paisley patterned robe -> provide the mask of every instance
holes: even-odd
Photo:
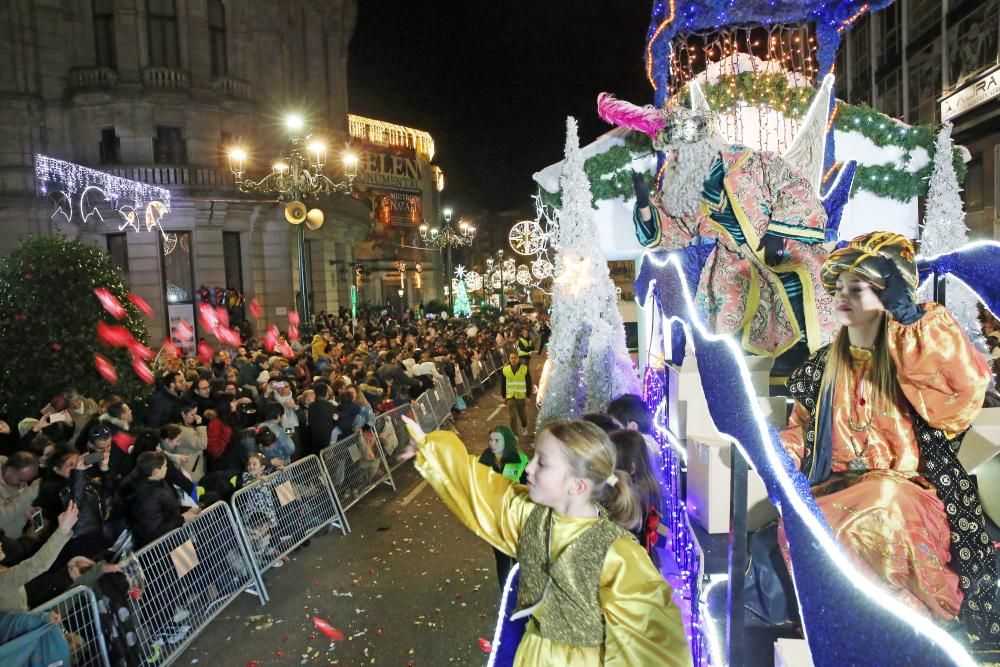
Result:
[[[639,241],[648,247],[661,246],[669,250],[687,247],[699,237],[714,239],[716,244],[701,273],[696,299],[714,333],[739,335],[743,348],[752,354],[778,356],[804,339],[812,352],[827,342],[836,326],[832,310],[832,300],[819,283],[819,270],[828,254],[823,245],[827,217],[822,205],[809,183],[778,155],[730,145],[719,152],[723,177],[717,186],[707,178],[705,197],[700,210],[690,218],[672,217],[663,208],[660,192],[651,198],[653,220],[641,223],[637,210],[634,216]],[[762,252],[757,249],[765,232],[786,238],[784,263],[768,268]],[[800,317],[796,318],[795,307],[800,307]],[[795,285],[790,299],[788,286]]]

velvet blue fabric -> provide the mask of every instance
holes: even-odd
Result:
[[[921,282],[930,277],[935,271],[941,275],[949,274],[959,279],[976,292],[983,303],[994,315],[1000,315],[1000,280],[997,275],[1000,270],[1000,243],[993,241],[976,241],[968,244],[951,252],[930,258],[917,257],[917,263]]]

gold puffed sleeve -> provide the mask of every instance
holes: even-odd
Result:
[[[671,596],[671,589],[641,546],[628,538],[619,538],[612,544],[603,566],[599,593],[606,623],[604,665],[615,666],[655,665],[660,666],[688,666],[693,663],[680,611]]]
[[[788,421],[788,425],[779,432],[779,437],[784,448],[794,461],[797,468],[801,468],[801,461],[805,452],[805,434],[811,426],[811,417],[806,408],[796,401]]]
[[[477,458],[467,453],[465,446],[455,434],[445,431],[436,431],[427,435],[426,440],[417,449],[415,467],[460,521],[477,535],[499,550],[511,556],[515,556],[522,525],[534,506],[527,497],[527,487],[515,483],[478,462]]]
[[[925,312],[921,319],[907,326],[892,320],[889,325],[888,340],[891,355],[896,366],[900,386],[904,395],[916,411],[933,427],[943,430],[951,437],[969,427],[981,409],[990,376],[989,366],[981,353],[974,348],[957,322],[944,306],[932,302],[921,305]]]

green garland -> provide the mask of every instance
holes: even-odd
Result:
[[[931,162],[916,172],[910,172],[892,163],[858,166],[852,191],[865,190],[878,196],[904,202],[926,195],[933,160],[936,135],[935,128],[929,125],[902,127],[890,118],[865,105],[853,105],[837,100],[834,124],[839,131],[860,133],[878,147],[893,146],[903,149],[905,159],[914,150],[921,148],[927,152]],[[806,114],[817,91],[810,89],[790,86],[784,73],[759,75],[749,72],[721,76],[717,83],[703,85],[703,93],[713,109],[727,109],[738,103],[769,106],[778,109],[791,118],[800,118]],[[614,146],[607,151],[585,160],[584,169],[590,181],[594,201],[631,197],[633,189],[631,173],[625,167],[633,160],[651,152],[653,148],[648,136],[640,132],[631,132],[625,136],[625,146]],[[955,149],[953,160],[959,184],[963,183],[967,169],[960,149]],[[540,188],[543,203],[559,207],[561,199],[558,193],[549,193]],[[687,88],[678,93],[679,99],[687,99]]]

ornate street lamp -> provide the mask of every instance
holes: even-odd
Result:
[[[474,240],[476,231],[475,227],[461,220],[456,227],[451,226],[452,212],[451,208],[444,208],[443,213],[443,223],[440,228],[436,227],[430,228],[425,224],[420,225],[419,230],[421,240],[429,247],[438,248],[446,253],[446,280],[450,282],[450,278],[452,274],[451,254],[452,248],[470,246]],[[449,307],[453,307],[453,290],[447,287]]]
[[[335,183],[323,173],[327,160],[327,146],[322,140],[307,133],[303,116],[291,113],[285,119],[290,148],[287,157],[280,158],[273,164],[271,173],[256,181],[245,178],[248,156],[246,148],[237,146],[230,149],[228,157],[237,185],[242,192],[273,194],[277,202],[286,204],[284,214],[289,223],[297,225],[297,245],[302,321],[311,325],[311,318],[306,267],[303,223],[313,230],[319,229],[324,221],[323,211],[318,208],[308,209],[303,201],[337,193],[350,194],[357,171],[357,156],[344,152],[342,159],[345,181]]]

